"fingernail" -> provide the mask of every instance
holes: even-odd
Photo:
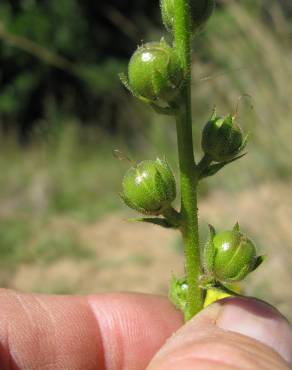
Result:
[[[259,341],[274,349],[276,351],[287,361],[292,365],[292,330],[291,326],[288,322],[277,310],[265,303],[254,299],[238,298],[233,298],[222,301],[223,306],[216,321],[218,326],[224,330],[238,333],[250,337]]]

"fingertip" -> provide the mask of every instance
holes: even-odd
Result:
[[[225,299],[221,304],[223,307],[220,312],[216,322],[218,327],[225,330],[241,334],[254,339],[270,347],[281,355],[288,363],[292,364],[292,331],[291,326],[285,317],[275,308],[265,302],[255,299],[240,297],[241,298],[234,297]]]
[[[177,332],[158,353],[146,370],[156,370],[188,368],[189,364],[193,364],[193,368],[217,369],[270,369],[285,370],[289,369],[288,364],[291,358],[292,329],[286,319],[274,308],[258,300],[247,298],[231,298],[217,302],[201,312]]]

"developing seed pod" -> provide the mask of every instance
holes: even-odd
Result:
[[[125,203],[131,208],[145,214],[158,215],[163,213],[163,211],[170,207],[171,203],[176,198],[176,185],[174,176],[169,166],[165,160],[158,159],[156,160],[147,160],[143,161],[135,167],[131,167],[124,176],[123,183],[123,193],[121,196]]]
[[[192,24],[191,25],[193,34],[200,30],[204,26],[211,15],[215,7],[215,0],[191,0],[190,2],[191,20]],[[174,0],[161,0],[160,3],[163,23],[166,28],[169,32],[173,32],[174,18]]]
[[[184,312],[186,311],[187,303],[188,292],[189,288],[188,287],[188,283],[186,277],[181,278],[177,278],[173,275],[171,280],[169,292],[169,298],[174,305],[179,309]]]
[[[192,315],[189,309],[188,298],[189,292],[189,288],[187,280],[187,277],[177,278],[174,276],[172,276],[169,292],[169,298],[170,300],[178,309],[182,311],[184,315],[185,321],[187,321],[191,319]]]
[[[244,137],[241,129],[235,122],[235,117],[231,115],[224,117],[220,117],[216,115],[216,111],[204,127],[202,135],[202,148],[205,154],[209,155],[212,160],[216,162],[223,162],[231,160],[243,150],[245,146],[247,141],[247,137]]]
[[[237,223],[232,230],[216,233],[214,228],[210,226],[210,238],[204,250],[204,260],[203,262],[206,275],[222,283],[229,283],[241,281],[251,272],[255,270],[263,261],[263,257],[256,254],[256,248],[252,241],[239,230],[239,226]]]
[[[163,39],[159,42],[153,42],[147,43],[138,48],[131,58],[128,67],[128,85],[133,94],[147,101],[152,102],[159,100],[169,103],[175,99],[179,93],[179,89],[183,80],[183,73],[177,56],[174,49],[169,46]]]

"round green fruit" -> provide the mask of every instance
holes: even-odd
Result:
[[[205,24],[212,14],[215,7],[215,0],[191,0],[190,3],[191,20],[191,24],[192,32],[195,33],[201,29]],[[164,24],[166,28],[169,32],[173,32],[174,22],[174,0],[161,0],[160,5],[161,3],[161,7],[162,19]]]
[[[170,207],[171,203],[176,198],[176,185],[174,176],[170,168],[165,160],[157,159],[156,161],[150,160],[143,161],[135,167],[131,167],[124,176],[123,183],[123,191],[122,198],[129,207],[138,211],[144,214],[148,214],[157,215],[162,214],[164,210]]]
[[[131,58],[128,67],[128,81],[130,89],[132,90],[134,94],[151,102],[161,100],[168,103],[174,100],[179,93],[179,89],[183,79],[183,75],[178,58],[173,48],[170,47],[163,39],[161,42],[150,42],[138,48]]]
[[[243,280],[249,273],[253,271],[263,262],[263,256],[257,256],[256,248],[253,242],[239,230],[239,226],[237,223],[231,231],[224,231],[216,233],[214,229],[211,226],[211,236],[204,250],[204,268],[207,276],[216,281],[227,283],[237,282]]]
[[[213,161],[217,162],[221,162],[228,161],[232,159],[244,149],[246,142],[246,138],[244,138],[241,128],[235,123],[235,119],[233,116],[229,115],[225,117],[219,117],[214,114],[212,118],[208,121],[203,130],[202,137],[202,148],[205,154],[207,154]]]

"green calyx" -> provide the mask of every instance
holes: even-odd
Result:
[[[206,23],[212,14],[215,7],[215,0],[190,0],[190,6],[191,18],[192,26],[191,24],[193,34],[199,31]],[[163,23],[165,27],[169,32],[173,32],[174,22],[174,0],[161,0],[160,3]]]
[[[171,280],[169,292],[169,298],[172,303],[176,306],[176,308],[183,312],[186,320],[190,318],[188,306],[188,296],[189,288],[188,284],[187,279],[186,277],[178,278],[173,275]]]
[[[150,42],[139,47],[133,55],[130,60],[128,68],[128,79],[124,82],[133,94],[142,100],[149,103],[159,101],[170,103],[179,95],[180,87],[183,81],[183,73],[181,69],[179,61],[174,49],[169,46],[163,39],[159,42]],[[121,79],[125,80],[124,75]]]
[[[241,281],[251,272],[255,270],[263,261],[263,256],[257,256],[255,244],[240,231],[238,223],[237,223],[231,231],[224,231],[216,233],[214,228],[210,225],[210,238],[204,249],[204,258],[203,263],[206,276],[212,280],[224,283],[229,283]]]
[[[205,154],[209,156],[213,161],[218,162],[222,162],[229,161],[236,157],[245,147],[247,142],[247,135],[245,138],[241,129],[235,122],[235,117],[231,115],[224,117],[220,117],[216,115],[215,111],[211,118],[204,127],[202,135],[202,148]]]
[[[150,215],[160,215],[167,211],[171,206],[171,202],[176,198],[176,183],[172,172],[168,164],[165,160],[158,159],[156,160],[147,160],[143,161],[136,166],[129,169],[126,173],[123,180],[123,192],[121,196],[125,203],[131,208],[143,214]]]

